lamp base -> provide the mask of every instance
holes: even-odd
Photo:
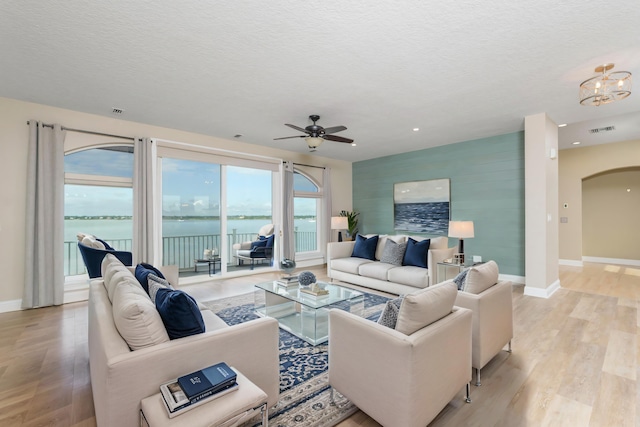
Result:
[[[340,231],[338,231],[338,242],[342,242],[343,240],[342,236],[342,232]]]
[[[463,265],[465,262],[465,257],[464,253],[456,253],[458,254],[454,254],[454,261],[456,264]]]

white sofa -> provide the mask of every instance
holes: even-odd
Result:
[[[327,257],[327,274],[333,280],[338,280],[394,294],[407,294],[419,289],[427,287],[438,282],[436,264],[454,256],[456,248],[448,248],[448,237],[431,238],[427,258],[427,268],[412,266],[399,266],[380,262],[387,239],[391,239],[397,243],[405,243],[410,236],[418,242],[427,238],[423,236],[391,235],[379,235],[375,256],[375,261],[352,256],[355,241],[339,242],[332,242],[328,244]],[[374,235],[366,235],[370,237]]]
[[[132,351],[116,325],[136,320],[117,307],[121,292],[130,291],[138,298],[140,290],[144,292],[132,272],[112,255],[106,255],[102,265],[103,277],[91,282],[88,307],[89,347],[90,371],[97,426],[102,427],[133,427],[139,425],[140,400],[158,392],[161,384],[177,377],[214,364],[223,361],[236,368],[267,394],[269,407],[277,402],[279,394],[279,378],[278,325],[276,319],[264,318],[229,326],[212,312],[204,309],[201,313],[207,330],[203,333],[173,340],[164,339],[166,330],[155,333],[153,338],[163,342]],[[168,280],[177,283],[177,271],[167,274],[160,269]],[[156,322],[149,311],[141,320]],[[121,330],[130,338],[131,330]],[[149,305],[143,299],[141,305]],[[149,325],[136,325],[143,328]]]

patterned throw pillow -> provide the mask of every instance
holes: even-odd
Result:
[[[395,299],[387,301],[386,305],[377,322],[377,323],[395,330],[398,314],[404,296],[401,296]]]
[[[469,268],[465,269],[456,276],[453,280],[456,283],[458,290],[463,290],[465,283],[465,281]]]
[[[157,276],[153,274],[147,275],[148,283],[149,294],[151,301],[155,304],[156,295],[158,290],[162,288],[174,289],[169,283],[166,279]]]
[[[407,245],[406,243],[397,243],[391,239],[387,239],[383,251],[380,261],[381,262],[400,266],[402,263]]]

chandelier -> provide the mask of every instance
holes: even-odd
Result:
[[[632,76],[630,72],[624,71],[609,72],[614,66],[613,62],[595,68],[595,72],[601,74],[584,81],[580,85],[580,104],[587,105],[598,106],[602,104],[607,104],[628,97],[631,93]]]

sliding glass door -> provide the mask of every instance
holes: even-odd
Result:
[[[158,173],[162,199],[161,203],[162,217],[160,226],[162,263],[166,265],[178,265],[181,278],[197,276],[201,277],[216,276],[244,271],[249,272],[259,269],[272,268],[277,243],[275,238],[268,239],[268,235],[258,237],[261,230],[274,235],[274,177],[279,165],[204,153],[200,153],[170,148],[159,148]],[[270,249],[253,249],[266,247]]]

